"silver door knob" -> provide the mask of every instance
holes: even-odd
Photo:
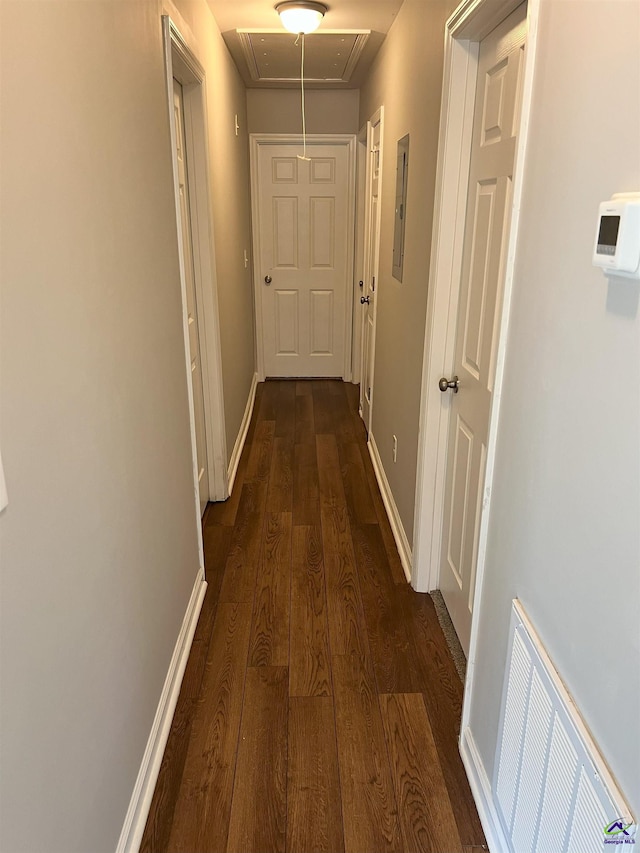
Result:
[[[266,285],[270,285],[272,282],[272,278],[270,275],[266,275],[264,279]]]
[[[361,296],[360,299],[361,304],[370,304],[370,297],[368,296]]]
[[[451,388],[454,392],[454,393],[458,393],[459,387],[459,381],[458,376],[454,376],[453,379],[449,380],[447,378],[443,377],[440,379],[438,384],[440,392],[445,392]]]

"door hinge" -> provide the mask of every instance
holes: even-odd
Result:
[[[371,287],[372,291],[375,291],[376,280],[374,276],[372,279],[372,285]]]

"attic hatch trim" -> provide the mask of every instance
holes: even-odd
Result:
[[[312,77],[306,77],[304,82],[313,83],[349,83],[371,34],[371,30],[348,29],[342,30],[332,30],[324,29],[311,34],[314,39],[327,35],[338,35],[356,36],[351,53],[347,62],[342,76],[322,78]],[[279,28],[242,28],[235,31],[242,49],[246,64],[253,82],[267,82],[278,83],[299,82],[300,77],[269,77],[261,76],[258,67],[251,40],[251,35],[292,35]]]

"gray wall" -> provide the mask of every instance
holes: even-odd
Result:
[[[299,90],[283,89],[266,90],[256,89],[246,89],[249,133],[301,133],[301,96]],[[309,90],[305,92],[307,133],[357,133],[359,129],[358,118],[359,90]]]
[[[590,263],[598,204],[617,191],[640,191],[640,68],[638,56],[640,5],[619,0],[582,3],[542,1],[538,59],[514,289],[482,604],[470,725],[487,771],[492,775],[511,599],[519,597],[637,815],[640,811],[640,536],[640,283],[608,282]]]
[[[378,293],[374,396],[372,432],[408,538],[412,541],[417,461],[418,428],[427,297],[443,61],[444,26],[450,2],[405,0],[391,28],[360,98],[360,125],[364,124],[380,105],[384,105],[384,136],[380,265]],[[408,132],[410,136],[409,173],[406,222],[404,273],[402,284],[392,276],[392,258],[395,198],[397,141]],[[398,436],[397,462],[393,464],[392,437]]]
[[[198,570],[198,559],[169,133],[159,0],[112,0],[37,2],[2,0],[1,9],[1,218],[0,437],[10,502],[0,517],[1,607],[0,848],[11,853],[113,851],[118,840],[177,637]],[[233,447],[254,367],[250,279],[241,259],[249,240],[244,92],[203,0],[184,2],[191,32],[187,33],[209,71],[210,114],[223,120],[210,123],[212,183],[228,196],[215,204],[228,440]],[[238,141],[232,126],[235,111],[245,125]]]

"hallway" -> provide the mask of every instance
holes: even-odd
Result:
[[[363,424],[357,413],[357,386],[330,381],[272,381],[259,385],[252,422],[231,497],[225,504],[210,504],[203,520],[208,588],[186,671],[141,848],[148,853],[165,851],[334,852],[431,851],[442,853],[480,849],[485,841],[456,745],[463,691],[429,596],[414,594],[405,579],[368,454]]]

